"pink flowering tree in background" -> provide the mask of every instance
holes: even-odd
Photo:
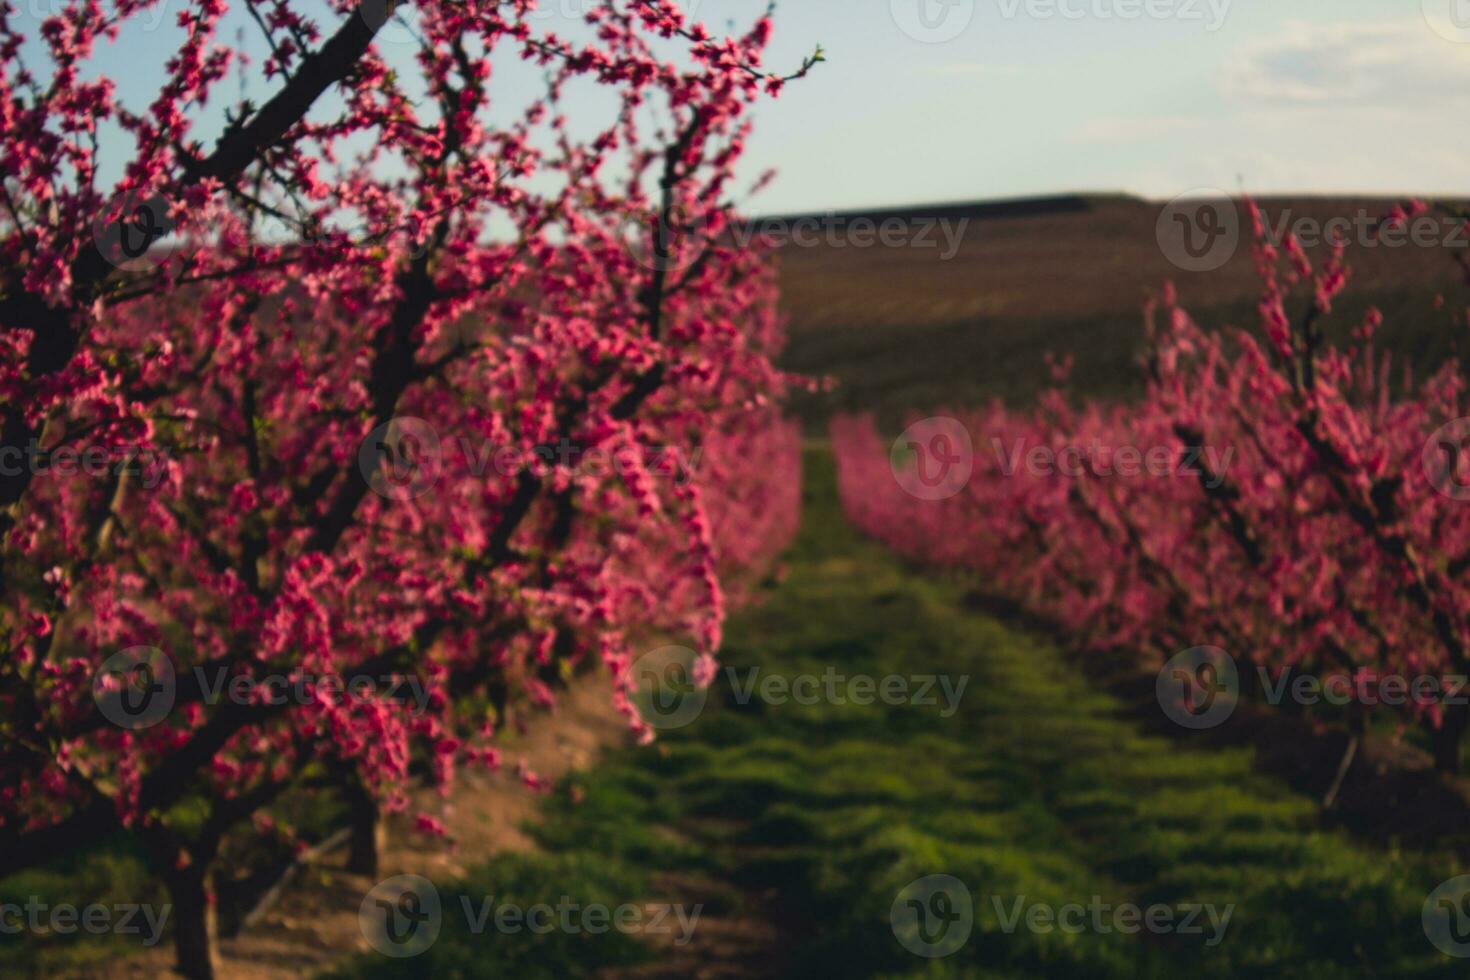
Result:
[[[323,772],[368,810],[402,808],[418,774],[447,785],[459,764],[498,765],[492,737],[519,703],[542,704],[579,663],[607,664],[631,725],[643,728],[625,693],[632,641],[646,629],[679,629],[710,659],[720,640],[721,575],[769,561],[794,526],[797,443],[777,412],[787,381],[771,364],[780,342],[772,276],[759,253],[731,247],[727,228],[749,105],[787,80],[762,68],[769,16],[740,37],[715,37],[666,0],[594,2],[566,37],[545,29],[531,0],[353,6],[311,13],[292,0],[191,5],[178,15],[178,41],[151,102],[130,106],[91,62],[154,5],[87,0],[33,25],[0,13],[0,121],[5,159],[0,297],[0,582],[0,876],[126,831],[142,843],[172,894],[180,968],[196,978],[213,974],[212,878],[221,850],[272,802]],[[506,58],[539,66],[540,92],[498,91],[493,69]],[[562,104],[576,85],[611,95],[607,119],[571,121]],[[231,16],[250,26],[252,42],[223,40]],[[661,465],[669,457],[710,462],[681,474]],[[762,491],[773,470],[792,486]],[[245,81],[268,95],[240,100]]]
[[[1443,364],[1428,379],[1395,378],[1388,357],[1374,350],[1377,312],[1339,332],[1348,339],[1335,344],[1325,328],[1351,275],[1340,245],[1313,259],[1293,239],[1272,245],[1252,204],[1257,243],[1254,252],[1263,287],[1257,330],[1202,330],[1179,305],[1172,286],[1149,309],[1150,339],[1145,394],[1129,404],[1077,403],[1058,387],[1025,412],[1000,406],[959,416],[975,443],[973,473],[957,494],[933,501],[909,493],[871,419],[840,418],[832,429],[845,508],[862,528],[918,560],[982,571],[989,588],[1064,626],[1090,648],[1141,651],[1158,662],[1188,648],[1218,645],[1242,663],[1241,682],[1309,673],[1349,695],[1345,719],[1355,733],[1380,703],[1378,681],[1387,675],[1436,681],[1392,710],[1427,730],[1439,770],[1457,773],[1469,714],[1451,698],[1470,669],[1470,488],[1464,375],[1458,363]],[[1138,454],[1125,470],[1117,453],[1126,447]],[[1400,208],[1387,221],[1411,216]]]

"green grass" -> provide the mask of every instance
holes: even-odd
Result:
[[[583,846],[557,855],[507,855],[492,860],[462,880],[438,886],[443,913],[440,937],[422,955],[397,959],[375,954],[362,955],[331,977],[384,979],[433,977],[447,979],[481,977],[553,980],[584,975],[595,966],[631,965],[651,958],[650,949],[615,929],[595,933],[586,929],[546,931],[545,913],[537,913],[538,933],[525,928],[496,933],[493,918],[485,918],[488,930],[471,930],[472,915],[484,915],[484,909],[512,906],[525,910],[541,903],[554,910],[564,905],[577,923],[583,920],[566,898],[583,907],[595,903],[614,909],[647,894],[647,874],[628,860]]]
[[[771,917],[789,937],[792,976],[1141,977],[1448,977],[1464,972],[1430,945],[1419,924],[1423,901],[1434,885],[1457,872],[1422,855],[1393,853],[1321,828],[1315,802],[1254,771],[1247,750],[1218,751],[1149,735],[1107,694],[1094,689],[1049,643],[964,608],[965,584],[923,577],[848,530],[835,510],[830,458],[809,453],[806,521],[785,582],[730,625],[724,663],[792,676],[804,673],[970,675],[959,712],[944,719],[936,706],[736,703],[723,674],[700,720],[648,748],[621,752],[571,780],[583,798],[557,793],[534,832],[552,856],[515,859],[516,873],[546,894],[592,894],[596,869],[607,869],[601,887],[624,887],[620,901],[650,897],[660,872],[675,871],[737,885],[724,912]],[[994,903],[1087,904],[1095,894],[1107,903],[1235,905],[1222,942],[1210,947],[1202,936],[1042,932],[1003,929]],[[932,873],[958,876],[975,898],[975,925],[967,944],[943,960],[923,960],[901,947],[890,926],[889,909],[905,884]],[[448,930],[425,959],[395,964],[370,959],[342,976],[505,976],[538,964],[522,936],[472,937]],[[559,942],[540,967],[579,976],[630,955],[622,936],[615,942]],[[475,877],[488,889],[504,872],[505,862],[493,862]]]
[[[168,900],[163,889],[150,877],[144,857],[120,835],[100,841],[94,847],[72,854],[45,867],[30,869],[0,881],[0,910],[8,906],[37,910],[38,922],[49,923],[52,909],[65,904],[83,908],[95,904],[109,907],[149,903],[155,906]],[[45,976],[64,971],[82,972],[136,949],[146,935],[119,935],[112,932],[94,933],[79,927],[70,932],[33,932],[28,928],[14,935],[0,930],[0,976]],[[9,912],[3,925],[19,925],[28,912]],[[147,933],[146,920],[129,918],[123,925],[134,924]]]
[[[172,901],[139,842],[120,832],[92,841],[51,861],[0,880],[0,911],[7,906],[36,909],[41,932],[27,927],[11,935],[4,928],[21,920],[14,913],[0,920],[0,976],[83,975],[138,948],[149,936],[149,922],[125,909],[144,903],[156,917]],[[215,879],[222,925],[241,913],[240,903],[252,901],[260,891],[246,892],[222,877],[243,868],[277,867],[288,852],[283,842],[243,835],[220,860],[221,878]],[[268,810],[279,826],[290,826],[310,840],[320,840],[345,822],[345,807],[333,792],[287,795]],[[106,929],[51,931],[51,910],[64,905],[83,909],[96,905],[115,910],[109,920],[130,931],[123,935]],[[203,801],[192,796],[170,811],[171,827],[192,830],[205,818]],[[173,919],[171,912],[163,921],[164,931],[159,944],[171,948]]]

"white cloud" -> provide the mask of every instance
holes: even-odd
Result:
[[[1273,193],[1462,196],[1466,193],[1470,141],[1460,136],[1441,133],[1415,144],[1411,154],[1402,149],[1413,140],[1412,133],[1395,129],[1386,112],[1366,115],[1340,111],[1248,115],[1216,124],[1209,141],[1187,141],[1138,165],[1112,165],[1106,181],[1152,198],[1168,199],[1190,190],[1204,187],[1262,195]],[[1364,130],[1378,131],[1383,138],[1363,140]],[[1408,129],[1423,132],[1418,118]]]
[[[1417,109],[1429,104],[1442,108],[1446,102],[1470,99],[1470,45],[1448,43],[1418,17],[1400,22],[1367,22],[1326,25],[1292,21],[1276,36],[1245,47],[1225,66],[1220,84],[1227,97],[1276,106],[1340,104],[1394,106]]]

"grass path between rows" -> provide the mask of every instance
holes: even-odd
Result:
[[[575,774],[549,798],[534,833],[545,853],[496,859],[459,882],[438,883],[447,907],[443,932],[432,948],[414,959],[359,958],[340,975],[366,977],[764,976],[1087,977],[1461,977],[1465,968],[1430,946],[1420,922],[1425,896],[1456,871],[1419,853],[1397,853],[1322,827],[1316,802],[1253,770],[1249,750],[1219,750],[1150,735],[1109,695],[1093,688],[1052,643],[966,608],[966,584],[916,572],[849,529],[838,513],[830,457],[808,451],[806,519],[783,581],[730,624],[723,662],[743,685],[756,667],[761,675],[928,676],[969,677],[957,711],[945,718],[942,704],[739,702],[723,670],[697,720],[647,747],[611,753],[594,771]],[[453,908],[459,895],[494,896],[496,903],[665,901],[704,905],[689,945],[578,931],[471,934]],[[938,873],[964,881],[973,901],[973,927],[964,945],[943,958],[922,958],[904,947],[891,924],[894,902],[911,882]],[[1006,924],[1017,907],[1097,904],[1167,905],[1181,918],[1192,904],[1233,907],[1224,935],[1201,913],[1198,934],[1124,934],[1090,911],[1082,931]]]

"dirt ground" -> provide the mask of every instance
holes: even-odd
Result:
[[[555,717],[535,726],[504,751],[506,765],[499,773],[461,773],[445,823],[455,847],[409,830],[410,818],[390,817],[387,846],[380,858],[380,878],[409,873],[440,881],[456,877],[496,853],[524,851],[534,846],[521,827],[535,816],[538,797],[517,778],[515,764],[522,760],[536,774],[553,781],[570,770],[588,767],[602,749],[628,743],[626,721],[612,708],[607,676],[599,674],[581,677],[559,700]],[[338,850],[300,873],[261,921],[235,938],[221,940],[218,980],[269,980],[310,976],[369,948],[359,928],[358,911],[364,897],[376,881],[344,870],[345,851]],[[103,973],[90,969],[85,976],[119,980],[173,977],[173,950],[168,943],[117,962]],[[438,813],[442,803],[434,791],[425,789],[425,809]]]

